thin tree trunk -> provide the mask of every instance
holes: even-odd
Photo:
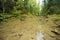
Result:
[[[4,0],[3,1],[3,15],[5,12],[4,1]]]
[[[4,13],[4,2],[3,4],[3,15]]]

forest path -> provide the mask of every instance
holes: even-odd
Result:
[[[44,25],[40,24],[39,20],[40,21],[41,20],[40,17],[32,16],[28,16],[24,19],[25,18],[21,18],[25,20],[24,21],[20,21],[19,19],[16,20],[15,18],[11,19],[7,20],[9,21],[4,22],[1,24],[0,25],[0,40],[44,40],[42,39],[49,40],[58,40],[55,38],[53,38],[57,36],[55,34],[50,31],[54,29],[49,26],[51,26],[55,24],[50,22],[48,23],[47,23]],[[44,18],[44,20],[45,20],[45,19]],[[52,36],[51,37],[51,35],[52,35]]]

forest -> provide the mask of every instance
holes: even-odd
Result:
[[[60,0],[0,0],[0,40],[60,40]]]
[[[41,0],[43,1],[37,0],[0,0],[0,20],[4,20],[3,19],[15,16],[17,17],[19,14],[19,16],[23,14],[30,14],[38,16],[44,16],[56,14],[59,15],[60,13],[60,0]],[[53,2],[54,2],[54,3],[53,4]]]

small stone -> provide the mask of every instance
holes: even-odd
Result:
[[[23,34],[18,34],[19,37],[23,36],[21,35]]]
[[[33,37],[30,39],[35,39]]]

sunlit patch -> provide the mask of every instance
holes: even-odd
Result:
[[[45,40],[43,38],[44,36],[41,31],[37,33],[36,40]]]
[[[36,0],[37,5],[39,2],[39,0]]]
[[[44,0],[36,0],[37,5],[39,3],[41,5],[45,4],[44,3]]]
[[[23,0],[23,1],[24,1],[25,0]]]

